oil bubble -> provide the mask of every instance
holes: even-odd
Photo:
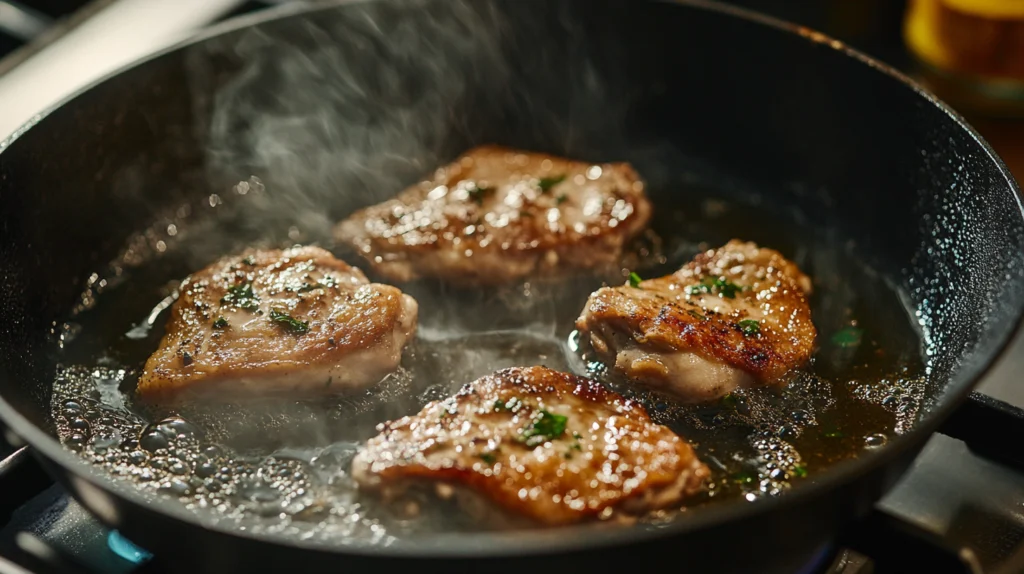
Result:
[[[119,429],[113,428],[104,428],[93,436],[91,443],[92,448],[97,451],[103,451],[120,444],[122,440],[122,435]]]
[[[79,431],[84,432],[88,432],[90,428],[90,423],[86,420],[82,418],[75,418],[68,422],[69,428]]]
[[[190,486],[185,482],[179,479],[172,479],[160,485],[159,492],[175,496],[183,496],[189,494],[191,490]]]
[[[876,433],[865,437],[864,441],[865,447],[870,449],[879,448],[887,444],[887,435],[880,433]]]
[[[167,436],[159,432],[150,432],[140,437],[139,442],[140,446],[147,451],[154,452],[160,449],[166,449],[170,444]]]

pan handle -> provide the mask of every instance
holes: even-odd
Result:
[[[1015,406],[979,392],[972,392],[967,398],[942,425],[938,430],[941,434],[963,441],[970,450],[980,456],[1024,473],[1024,441],[1016,440],[1024,434],[1024,410]]]
[[[951,545],[940,536],[876,507],[868,516],[852,524],[842,532],[838,541],[838,545],[863,555],[872,561],[872,574],[902,574],[910,572],[940,572],[952,574],[982,574],[982,568],[975,554],[968,548]]]
[[[974,553],[968,548],[952,545],[940,536],[876,507],[867,517],[852,524],[841,535],[840,544],[872,559],[875,574],[915,572],[979,573],[982,569]],[[979,392],[972,392],[940,427],[937,432],[963,442],[974,454],[1024,474],[1024,443],[1009,438],[1024,436],[1024,410],[1008,403]],[[1001,574],[1024,572],[1024,547],[995,570]]]
[[[21,446],[3,450],[10,453],[0,459],[0,493],[4,493],[0,498],[0,524],[6,524],[15,510],[22,504],[50,486],[54,482],[37,463],[33,460],[27,446]],[[6,442],[0,437],[0,443],[6,446]]]

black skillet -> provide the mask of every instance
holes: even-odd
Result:
[[[970,409],[956,410],[1012,337],[1024,307],[1024,221],[1017,185],[989,147],[958,115],[891,69],[815,32],[717,4],[596,0],[423,1],[342,2],[317,9],[293,9],[233,22],[112,76],[69,99],[0,147],[0,279],[0,413],[6,425],[84,506],[172,566],[198,571],[402,568],[546,571],[627,565],[747,572],[793,571],[828,549],[853,524],[874,526],[872,505],[900,477],[932,432],[948,419],[959,436],[993,433],[1001,406],[972,401]],[[931,404],[914,429],[880,449],[832,468],[783,496],[760,502],[715,505],[667,527],[434,537],[377,548],[328,548],[200,526],[180,509],[145,504],[138,492],[115,487],[55,441],[48,405],[55,364],[51,328],[66,318],[90,272],[112,259],[129,235],[166,209],[257,173],[274,186],[313,176],[333,217],[367,200],[367,193],[338,193],[409,181],[474,143],[493,142],[587,158],[634,160],[650,180],[683,173],[711,182],[724,195],[752,185],[764,205],[792,207],[849,241],[869,264],[903,286],[931,321]],[[348,104],[328,120],[344,127],[327,163],[318,152],[331,131],[284,135],[310,144],[297,169],[267,169],[243,136],[265,111],[317,105],[319,88],[342,90]],[[211,121],[211,109],[238,94],[229,87],[239,74],[252,73],[248,115]],[[407,138],[388,140],[389,149],[373,148],[373,127],[389,121],[405,127]],[[651,148],[671,150],[671,164],[650,165]],[[335,60],[303,58],[329,45]],[[1001,451],[1005,460],[1020,461],[1019,452]]]

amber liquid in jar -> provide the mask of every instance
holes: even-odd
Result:
[[[904,24],[904,37],[908,48],[922,65],[922,74],[925,84],[955,106],[1002,115],[1024,115],[1024,0],[910,0]]]

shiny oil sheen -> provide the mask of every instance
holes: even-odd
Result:
[[[560,282],[531,281],[497,289],[473,290],[427,281],[401,286],[421,303],[418,337],[407,347],[400,369],[368,391],[316,401],[240,400],[235,404],[194,404],[173,409],[144,406],[131,396],[142,365],[158,344],[176,284],[199,265],[250,245],[285,246],[294,243],[320,243],[354,264],[354,255],[296,227],[264,234],[239,232],[246,204],[263,190],[255,179],[198,204],[182,205],[167,219],[132,238],[118,259],[93,275],[73,315],[54,335],[62,366],[54,386],[52,409],[62,443],[116,478],[168,504],[180,505],[207,521],[260,533],[343,544],[376,544],[438,532],[524,527],[499,515],[451,509],[451,504],[426,497],[412,502],[418,512],[388,506],[358,491],[348,472],[352,458],[379,423],[416,412],[428,402],[446,398],[467,382],[506,366],[542,365],[587,375],[644,404],[653,418],[692,442],[713,473],[707,491],[687,504],[692,507],[783,495],[805,479],[835,463],[879,446],[913,426],[925,397],[926,370],[921,332],[903,294],[855,257],[856,248],[807,223],[798,212],[773,212],[764,206],[721,201],[713,191],[693,185],[682,208],[657,210],[650,232],[635,243],[620,276],[576,276]],[[580,342],[573,324],[589,293],[601,285],[624,282],[630,270],[648,278],[672,272],[698,252],[737,237],[781,250],[813,278],[812,314],[820,337],[812,364],[793,375],[786,388],[741,391],[708,405],[688,406],[631,385],[609,373]],[[656,523],[686,518],[670,510],[645,518]]]

